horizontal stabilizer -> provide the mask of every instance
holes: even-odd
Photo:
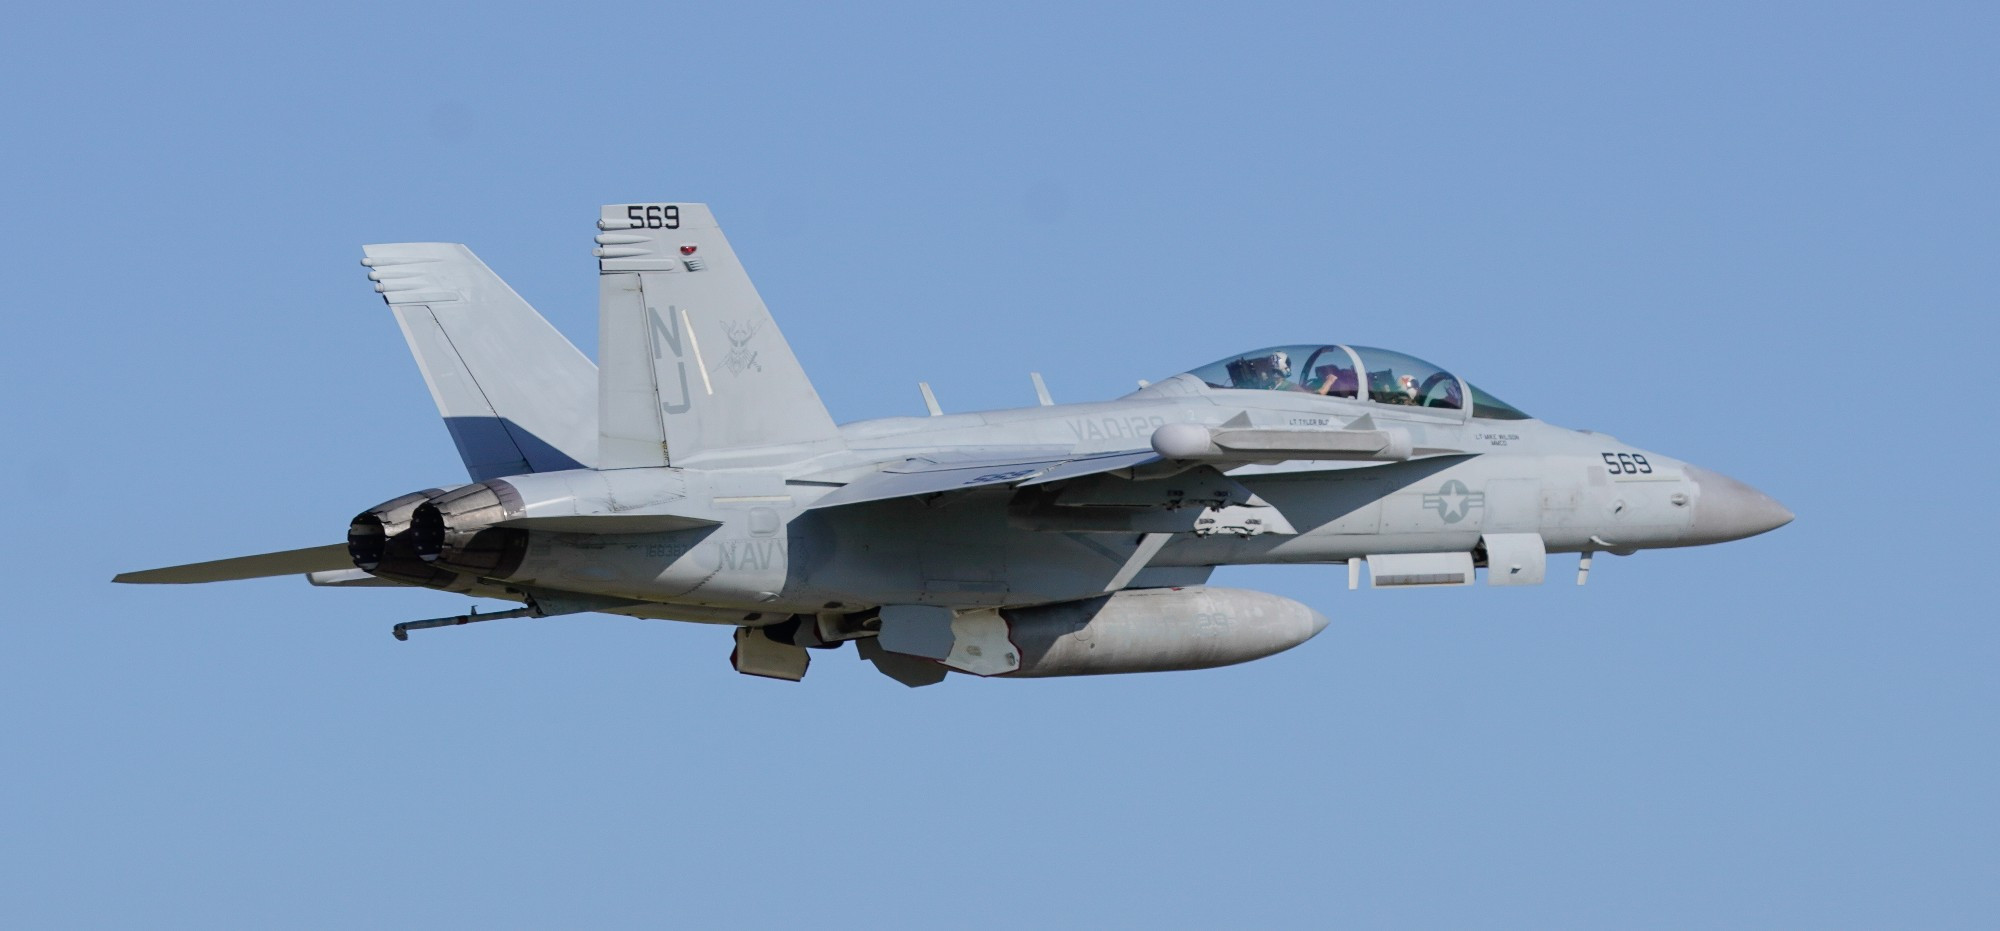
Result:
[[[177,584],[243,580],[355,568],[346,543],[211,561],[193,564],[118,574],[113,582],[139,584]]]
[[[307,575],[308,584],[318,587],[377,587],[396,588],[407,587],[409,583],[399,582],[392,579],[376,576],[357,567],[343,570],[329,570],[312,572]]]
[[[1119,470],[1159,460],[1158,454],[1148,451],[1131,451],[1083,457],[1063,456],[1024,461],[1018,457],[1000,457],[984,461],[911,459],[891,464],[881,471],[852,482],[818,499],[809,507],[818,508],[1000,485],[1033,485]]]

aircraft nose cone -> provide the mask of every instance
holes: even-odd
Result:
[[[1689,542],[1712,543],[1743,539],[1781,527],[1795,519],[1792,512],[1766,494],[1736,479],[1692,465],[1685,468],[1698,487],[1693,521],[1688,533]]]

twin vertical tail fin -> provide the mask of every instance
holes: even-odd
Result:
[[[775,454],[803,454],[839,444],[838,430],[706,205],[684,203],[614,204],[602,208],[597,235],[600,281],[597,469],[689,465],[724,451],[763,448]]]
[[[451,243],[396,243],[363,246],[368,275],[393,311],[473,481],[510,475],[592,466],[596,457],[596,374],[593,364],[465,246]]]
[[[684,465],[752,447],[771,458],[806,454],[839,444],[838,430],[705,204],[606,205],[599,218],[600,299],[598,368],[462,244],[402,243],[364,246],[368,276],[393,311],[472,479],[569,469]]]

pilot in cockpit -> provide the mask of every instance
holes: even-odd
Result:
[[[1319,366],[1310,374],[1306,385],[1307,389],[1321,395],[1334,397],[1355,398],[1358,385],[1358,378],[1354,369],[1336,364]]]
[[[1292,387],[1288,381],[1292,369],[1289,354],[1283,351],[1274,351],[1266,355],[1245,356],[1231,361],[1226,365],[1233,388],[1271,390]]]

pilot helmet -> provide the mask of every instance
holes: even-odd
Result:
[[[1260,387],[1269,388],[1281,387],[1291,374],[1292,370],[1289,354],[1282,350],[1274,351],[1264,358],[1256,360],[1258,364]]]

